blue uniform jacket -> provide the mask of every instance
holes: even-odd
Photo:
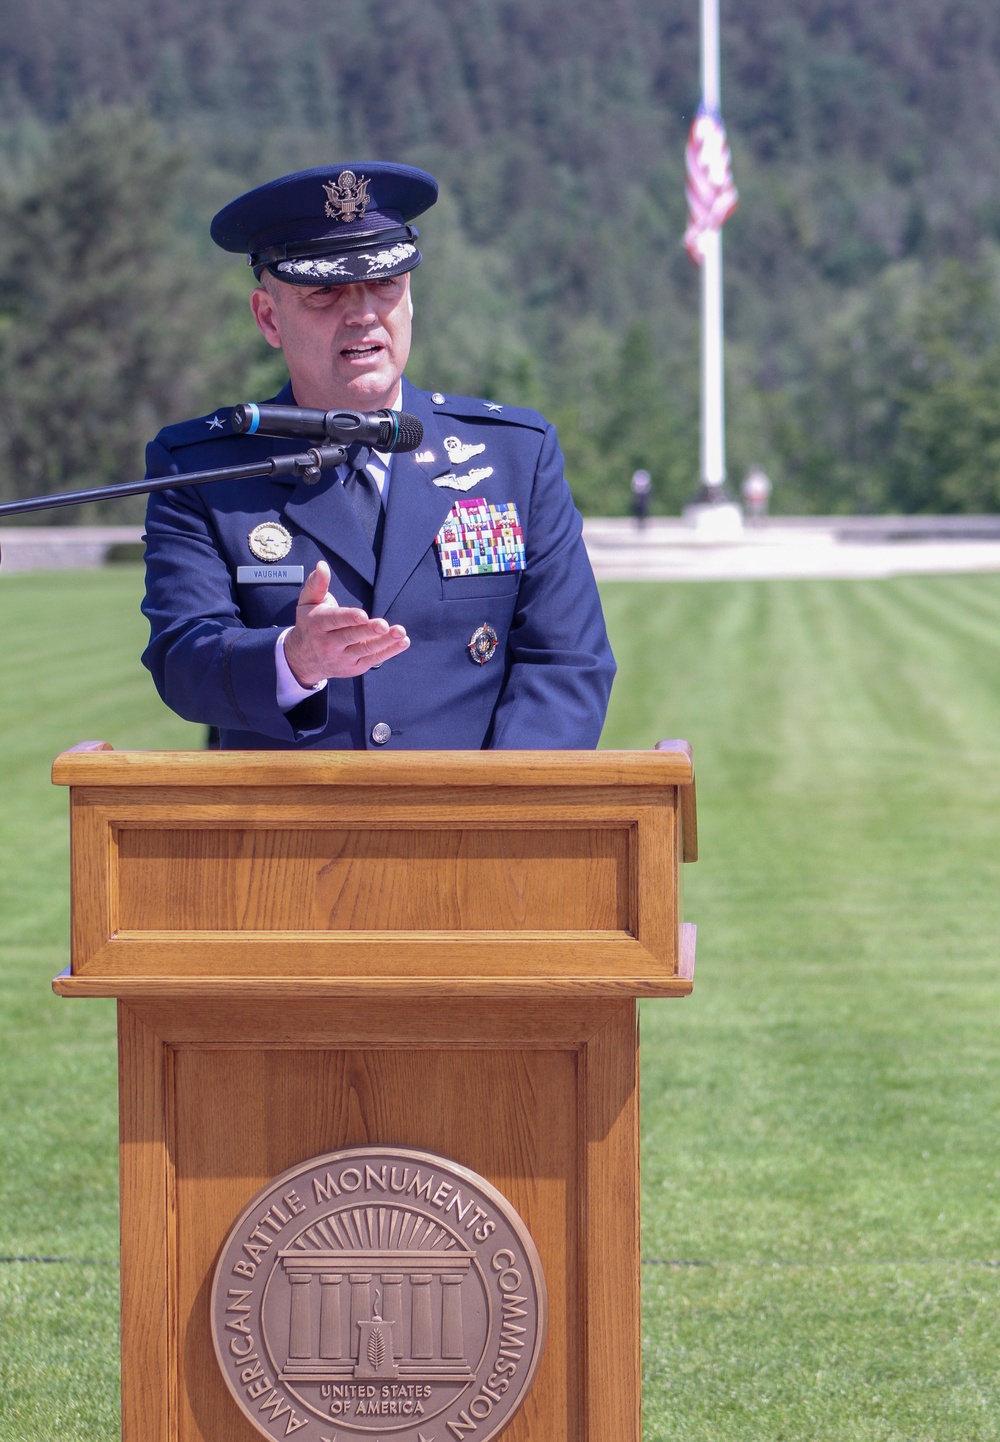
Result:
[[[419,451],[392,457],[383,544],[378,571],[349,498],[333,471],[312,486],[295,477],[254,479],[161,491],[150,496],[146,528],[147,591],[143,607],[152,634],[143,658],[165,703],[186,719],[220,727],[222,747],[240,749],[317,748],[366,749],[379,721],[391,728],[387,749],[593,748],[600,737],[615,667],[554,428],[536,413],[466,398],[447,398],[439,405],[404,381],[402,408],[422,420],[425,434]],[[277,707],[274,650],[278,630],[292,624],[300,584],[237,583],[237,567],[258,565],[247,538],[264,521],[278,521],[293,536],[282,565],[301,565],[306,576],[321,557],[330,563],[334,599],[404,626],[411,640],[410,650],[356,679],[336,680],[286,714]],[[435,537],[457,501],[514,502],[525,535],[525,569],[449,578],[444,574]],[[164,429],[147,448],[147,472],[152,477],[225,466],[304,449],[304,442],[233,434],[228,409]],[[481,666],[470,657],[469,641],[484,623],[498,634],[496,653]],[[445,474],[466,478],[476,469],[490,472],[464,492],[434,483]],[[484,448],[465,463],[453,464],[443,441]],[[290,385],[275,400],[293,405]]]

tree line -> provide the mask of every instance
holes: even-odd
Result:
[[[0,206],[5,244],[0,255],[0,490],[7,496],[139,475],[143,442],[162,422],[277,389],[281,370],[246,316],[247,273],[206,241],[208,217],[241,189],[296,167],[375,154],[421,163],[442,178],[442,201],[421,223],[426,264],[413,277],[419,324],[411,374],[419,384],[542,407],[559,423],[574,491],[586,511],[624,512],[633,468],[652,471],[655,509],[675,512],[697,487],[697,274],[684,254],[683,140],[697,97],[697,5],[668,7],[646,0],[355,0],[325,8],[297,0],[108,1],[86,8],[61,0],[14,0],[0,12]],[[875,9],[851,0],[723,0],[723,94],[742,206],[725,230],[730,476],[761,463],[775,482],[774,508],[811,511],[993,509],[998,503],[993,405],[1000,295],[999,13],[983,0],[889,0]]]

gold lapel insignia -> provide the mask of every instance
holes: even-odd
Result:
[[[258,560],[270,562],[282,560],[288,555],[292,547],[292,535],[285,527],[276,522],[264,522],[255,527],[248,535],[248,544],[252,553]]]
[[[444,439],[444,447],[448,454],[448,458],[452,466],[459,466],[465,463],[473,457],[482,453],[485,449],[485,444],[472,445],[464,443],[457,437],[451,436]]]
[[[323,188],[328,197],[324,212],[328,217],[347,223],[361,217],[371,202],[368,190],[370,179],[356,176],[354,172],[347,170],[340,173],[336,180],[324,183]]]

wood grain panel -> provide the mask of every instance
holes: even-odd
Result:
[[[679,817],[675,792],[656,807],[643,807],[637,814],[638,841],[633,850],[636,858],[634,869],[636,935],[643,945],[654,954],[660,953],[665,939],[669,938],[671,947],[670,970],[676,971],[678,924],[676,876],[679,872],[678,833]]]
[[[53,983],[61,994],[129,997],[119,1006],[122,1212],[123,1442],[257,1442],[218,1372],[208,1335],[208,1294],[218,1246],[247,1199],[282,1169],[326,1150],[366,1141],[417,1147],[452,1158],[489,1178],[513,1203],[535,1237],[547,1276],[551,1313],[549,1343],[536,1383],[503,1442],[639,1442],[638,1181],[635,997],[690,991],[694,939],[686,932],[681,976],[679,861],[695,852],[693,770],[683,742],[654,753],[219,754],[78,752],[57,758],[53,779],[72,785],[73,973]]]
[[[585,1297],[581,1335],[585,1349],[589,1406],[585,1442],[604,1442],[610,1438],[641,1442],[641,1372],[639,1118],[637,1021],[635,1002],[612,1009],[607,1025],[590,1039],[583,1056],[581,1123],[583,1136],[582,1231],[587,1240],[583,1256]]]
[[[111,988],[106,994],[117,995],[115,979],[158,977],[259,980],[299,977],[358,985],[365,978],[374,985],[394,980],[405,990],[410,982],[433,988],[435,978],[446,987],[476,979],[540,985],[545,980],[632,986],[636,995],[647,994],[646,980],[661,987],[650,994],[676,994],[690,989],[687,983],[677,986],[678,939],[671,933],[638,941],[623,932],[529,932],[509,931],[316,933],[312,932],[151,932],[116,934],[91,955],[73,963],[76,976],[105,976]]]
[[[178,1343],[186,1384],[179,1406],[179,1442],[249,1442],[256,1437],[231,1400],[213,1357],[209,1329],[208,1295],[217,1249],[245,1202],[275,1174],[301,1160],[337,1147],[375,1142],[423,1148],[451,1158],[487,1177],[507,1196],[529,1227],[541,1255],[549,1293],[549,1337],[540,1371],[526,1403],[503,1436],[511,1442],[579,1438],[582,1418],[579,1198],[578,1057],[577,1052],[451,1051],[445,1067],[437,1050],[246,1051],[181,1048],[174,1068],[176,1115],[198,1116],[198,1126],[187,1125],[177,1139]],[[211,1110],[201,1106],[206,1094],[214,1097]]]
[[[127,931],[154,930],[356,931],[575,930],[630,930],[629,828],[582,827],[547,830],[494,825],[491,829],[436,828],[286,829],[275,827],[196,830],[115,826],[118,856],[116,929]]]
[[[121,1336],[123,1377],[129,1380],[122,1393],[122,1442],[175,1442],[176,1384],[175,1327],[169,1304],[174,1290],[170,1285],[175,1248],[173,1179],[168,1143],[169,1052],[155,1033],[120,1002],[118,1010],[120,1095],[121,1283]]]
[[[113,929],[113,911],[112,892],[117,872],[117,863],[113,835],[100,811],[89,804],[80,793],[74,790],[70,794],[71,892],[71,947],[74,960],[86,956],[99,937],[107,937]]]
[[[291,786],[322,787],[363,786],[367,791],[380,786],[424,787],[461,786],[486,790],[535,784],[546,788],[579,786],[582,762],[590,785],[613,787],[689,785],[695,773],[687,743],[670,743],[677,749],[662,751],[449,751],[439,752],[253,751],[192,752],[170,751],[78,753],[70,750],[56,757],[51,775],[55,784],[87,786],[105,784],[175,787],[223,782],[238,788],[257,785],[282,790]]]
[[[132,1001],[131,1011],[171,1046],[250,1048],[255,1046],[328,1049],[374,1046],[441,1050],[508,1047],[520,1049],[579,1049],[605,1025],[610,1011],[607,1002],[567,995],[556,1000],[549,994],[529,1000],[502,995],[489,999],[460,995],[406,999],[388,997],[373,1006],[371,998],[286,996],[279,1007],[242,992],[191,999],[176,995]]]
[[[160,786],[120,786],[112,773],[105,784],[72,788],[76,801],[95,810],[106,822],[206,828],[242,825],[252,828],[323,825],[368,827],[372,825],[429,826],[511,825],[551,829],[553,822],[574,826],[627,824],[636,807],[660,805],[678,789],[671,786],[615,788],[592,785],[583,769],[577,787],[538,788],[524,784],[489,789],[442,784],[437,788],[346,785],[314,788],[297,785],[278,791],[268,786],[233,787],[224,773],[216,786],[188,784],[172,789]]]
[[[371,977],[335,979],[306,975],[240,977],[103,974],[59,975],[52,981],[52,990],[62,997],[85,998],[119,997],[135,1003],[156,999],[175,998],[180,1006],[210,1006],[225,1000],[245,999],[261,1009],[280,1008],[294,1000],[363,999],[369,1007],[384,1007],[388,1001],[417,1002],[430,999],[451,1000],[456,992],[456,979],[448,975],[409,978]],[[493,999],[498,1005],[514,1003],[529,1005],[547,1001],[553,1007],[573,1000],[685,997],[694,989],[691,978],[669,975],[658,981],[625,972],[621,976],[583,975],[492,978],[462,976],[461,992],[469,1001]]]

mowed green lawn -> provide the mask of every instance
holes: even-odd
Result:
[[[604,744],[646,747],[662,736],[686,736],[696,747],[702,860],[686,872],[687,916],[700,924],[694,997],[647,1005],[643,1014],[646,1440],[963,1442],[1000,1437],[1000,1151],[1000,975],[1000,575],[851,582],[608,585],[603,590],[621,670]],[[137,569],[0,578],[4,643],[0,835],[0,1255],[61,1260],[0,1262],[0,1439],[104,1442],[117,1435],[114,1015],[109,1003],[57,1001],[48,984],[67,959],[66,794],[47,783],[52,754],[83,737],[105,737],[118,746],[198,746],[201,734],[163,711],[136,659],[143,638]]]

